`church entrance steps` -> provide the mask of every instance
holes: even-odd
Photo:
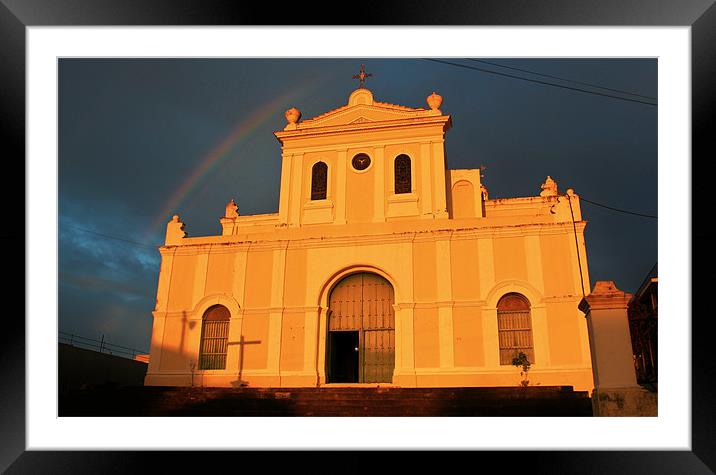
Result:
[[[208,417],[255,416],[393,416],[416,417],[425,416],[488,417],[531,416],[554,417],[592,416],[591,401],[586,391],[574,391],[570,385],[549,387],[415,388],[380,387],[261,388],[132,387],[116,388],[98,388],[74,391],[60,394],[59,416],[197,416]]]

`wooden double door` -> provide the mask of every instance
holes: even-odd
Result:
[[[370,273],[357,273],[342,279],[331,292],[329,306],[327,350],[328,382],[363,383],[391,382],[395,364],[395,341],[394,292],[391,284],[381,276]]]

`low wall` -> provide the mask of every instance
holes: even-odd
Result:
[[[121,386],[142,386],[147,369],[147,363],[76,347],[62,343],[58,343],[58,383],[60,391],[68,391],[85,387],[111,384]]]

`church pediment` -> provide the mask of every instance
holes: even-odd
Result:
[[[439,109],[441,98],[434,93],[427,100],[430,109],[422,108],[415,108],[375,101],[372,92],[365,88],[360,88],[352,92],[347,104],[309,119],[301,120],[301,112],[294,108],[286,111],[287,124],[282,131],[275,134],[281,141],[284,133],[293,134],[316,129],[316,132],[356,129],[408,124],[417,119],[430,119],[443,117]],[[449,120],[449,116],[444,116],[445,119]]]
[[[393,109],[376,105],[358,105],[354,106],[347,106],[309,120],[302,121],[299,126],[301,128],[324,127],[391,121],[412,118],[420,115],[425,110],[407,108]]]
[[[302,129],[318,127],[328,127],[391,121],[412,118],[427,114],[428,110],[421,108],[414,108],[379,102],[374,100],[372,92],[365,88],[359,88],[351,94],[346,105],[299,123],[298,128]]]

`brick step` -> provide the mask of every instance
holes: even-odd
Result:
[[[545,407],[541,406],[533,407],[494,407],[464,408],[459,410],[452,408],[442,408],[438,409],[405,407],[401,408],[383,408],[366,406],[367,407],[307,408],[286,407],[281,409],[269,408],[234,408],[210,407],[160,411],[152,412],[156,416],[214,416],[219,415],[228,417],[237,416],[282,416],[306,416],[327,417],[350,416],[392,417],[425,417],[450,416],[454,417],[475,416],[487,417],[492,416],[545,416],[550,417],[571,416],[591,416],[591,407]]]
[[[126,391],[130,390],[146,392],[185,392],[200,391],[206,393],[263,393],[286,392],[301,392],[305,393],[316,392],[324,394],[334,392],[347,393],[351,392],[370,393],[388,393],[392,392],[409,393],[452,392],[495,393],[506,392],[513,392],[517,389],[527,392],[547,393],[564,392],[570,392],[574,391],[572,386],[531,386],[524,388],[517,386],[483,387],[445,387],[417,388],[358,386],[337,387],[328,385],[320,387],[295,387],[253,388],[249,387],[237,388],[211,387],[180,387],[154,386],[122,388]]]
[[[431,388],[187,388],[162,387],[131,387],[127,388],[97,388],[60,395],[60,416],[311,416],[572,416],[591,416],[591,402],[586,391],[573,391],[571,387]]]
[[[438,408],[424,407],[420,408],[406,406],[400,407],[359,406],[311,407],[284,406],[279,408],[262,406],[244,407],[217,405],[204,405],[188,407],[164,408],[151,408],[132,415],[177,416],[281,416],[320,416],[324,417],[339,416],[388,416],[395,417],[408,416],[412,417],[433,416],[591,416],[591,405],[579,407],[571,406],[547,406],[538,404],[533,406],[506,406],[454,407],[442,407]],[[80,412],[79,415],[101,415],[97,413],[92,414]],[[117,413],[112,416],[129,415],[129,413]]]
[[[292,395],[257,398],[242,396],[235,396],[217,397],[221,398],[239,400],[247,400],[256,399],[260,400],[273,399],[278,400],[287,399],[293,401],[377,401],[391,402],[394,401],[400,402],[411,401],[417,403],[425,401],[435,401],[456,399],[474,402],[493,400],[513,401],[536,400],[577,400],[588,399],[587,395],[569,394],[556,397],[545,396],[503,395],[492,397],[488,397],[472,395],[430,395],[420,396],[395,394],[387,395],[330,395],[324,396],[318,395],[296,394],[290,394]]]
[[[588,392],[546,388],[491,388],[487,391],[480,391],[475,388],[440,390],[424,390],[416,391],[411,388],[405,389],[378,390],[362,389],[291,389],[285,388],[269,390],[260,390],[230,389],[222,390],[215,388],[193,388],[181,390],[156,391],[153,395],[148,392],[138,392],[144,397],[150,396],[166,398],[171,397],[189,398],[194,397],[210,398],[227,397],[235,398],[278,399],[284,398],[299,399],[309,399],[313,398],[326,399],[364,398],[384,399],[397,398],[403,399],[438,398],[503,398],[512,399],[535,398],[588,398]]]

